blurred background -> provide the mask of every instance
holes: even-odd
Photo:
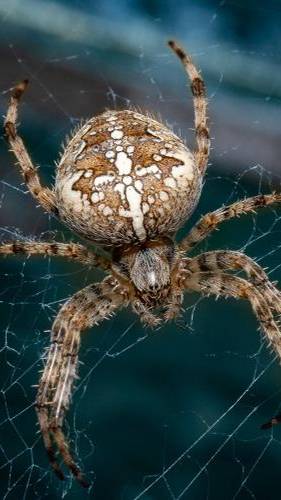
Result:
[[[281,457],[281,427],[262,432],[259,426],[277,413],[281,399],[281,369],[272,352],[268,350],[248,303],[231,300],[202,299],[196,295],[186,296],[183,318],[154,332],[143,329],[130,311],[123,311],[111,321],[83,334],[80,375],[66,427],[73,449],[91,484],[89,492],[83,491],[69,478],[61,484],[50,471],[36,422],[34,402],[43,352],[48,343],[51,324],[60,305],[79,288],[102,278],[102,273],[63,261],[9,257],[1,260],[0,316],[1,320],[0,379],[0,494],[3,499],[58,499],[133,500],[204,499],[213,500],[278,498]],[[30,85],[21,105],[20,132],[44,182],[51,185],[55,175],[55,163],[65,138],[79,122],[108,108],[122,109],[133,106],[152,111],[184,138],[190,147],[194,145],[192,100],[182,67],[166,45],[167,39],[174,37],[182,42],[202,71],[208,90],[212,148],[209,168],[199,207],[178,236],[183,235],[202,214],[243,197],[280,188],[280,99],[281,95],[280,48],[281,1],[226,0],[98,1],[0,0],[0,114],[5,115],[9,89],[22,78],[29,78]],[[26,238],[57,241],[80,240],[38,208],[22,183],[19,172],[3,138],[0,140],[0,234],[3,241]],[[245,251],[267,269],[271,279],[280,281],[280,211],[276,207],[226,223],[196,251],[221,248]]]

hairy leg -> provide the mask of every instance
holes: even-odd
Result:
[[[105,270],[111,269],[111,261],[105,257],[96,254],[88,250],[87,248],[80,244],[72,243],[51,242],[23,241],[15,241],[8,243],[0,244],[0,255],[19,255],[21,254],[29,256],[35,255],[54,256],[62,257],[79,262],[83,264],[97,266]]]
[[[168,300],[166,310],[164,314],[164,320],[166,321],[170,321],[175,319],[181,313],[183,300],[184,298],[182,290],[180,288],[178,289],[173,289],[173,293],[170,299]]]
[[[151,312],[150,308],[138,299],[137,300],[136,298],[132,300],[132,308],[135,313],[139,316],[142,323],[146,326],[148,326],[152,328],[157,326],[161,323],[161,319]]]
[[[260,291],[251,283],[239,277],[223,273],[211,272],[202,272],[189,275],[184,282],[186,290],[193,290],[206,295],[214,295],[218,297],[232,297],[246,299],[249,301],[258,320],[267,338],[268,342],[276,352],[281,360],[281,333],[276,322],[274,320],[271,309]]]
[[[210,143],[209,130],[207,122],[207,100],[204,82],[201,76],[189,55],[185,53],[181,46],[180,46],[174,41],[169,41],[168,43],[170,47],[180,59],[191,82],[191,90],[193,95],[195,120],[195,130],[197,146],[197,149],[195,153],[195,157],[196,163],[202,175],[203,175],[206,169],[210,150]]]
[[[245,272],[248,278],[262,294],[264,298],[273,310],[274,309],[277,313],[281,313],[281,293],[269,279],[264,270],[252,259],[243,253],[235,251],[217,251],[212,251],[203,253],[187,261],[184,268],[193,273],[204,272],[221,272],[227,270],[241,270]]]
[[[235,276],[214,272],[203,272],[190,275],[185,280],[186,290],[193,290],[208,295],[213,294],[217,296],[241,298],[248,299],[252,306],[254,312],[267,338],[269,344],[275,351],[281,360],[281,333],[276,322],[274,320],[271,309],[268,304],[263,295],[254,284],[250,283],[243,279]],[[262,430],[270,428],[274,425],[281,423],[281,414],[274,417],[268,422],[261,426]]]
[[[259,208],[281,202],[281,193],[273,193],[266,195],[259,195],[236,202],[228,206],[222,207],[203,216],[195,225],[184,239],[180,242],[178,247],[180,251],[188,252],[189,251],[200,242],[206,238],[211,232],[215,230],[220,223],[230,219],[250,212],[254,212]]]
[[[59,478],[64,480],[64,475],[59,466],[56,457],[53,442],[56,446],[65,464],[82,486],[87,487],[88,485],[70,452],[69,446],[63,431],[64,416],[69,407],[73,386],[73,382],[77,379],[78,355],[80,344],[80,335],[81,331],[111,316],[117,308],[125,304],[126,299],[116,280],[110,276],[99,284],[88,286],[74,295],[60,310],[53,324],[51,338],[51,344],[46,353],[46,361],[39,385],[36,403],[37,414],[42,435],[51,465]]]
[[[52,190],[41,185],[37,170],[34,166],[22,140],[17,131],[17,125],[18,105],[21,97],[27,87],[28,81],[24,80],[14,88],[11,94],[10,101],[5,120],[4,125],[5,134],[11,149],[18,161],[23,178],[29,190],[33,196],[42,206],[46,211],[51,212],[58,216],[55,194]]]

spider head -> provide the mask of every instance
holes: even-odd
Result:
[[[175,259],[175,247],[174,243],[171,239],[166,237],[156,241],[149,241],[139,246],[134,247],[130,247],[124,250],[116,252],[113,259],[114,264],[113,270],[117,271],[118,275],[130,281],[134,286],[138,292],[147,293],[153,295],[170,285],[171,272]]]

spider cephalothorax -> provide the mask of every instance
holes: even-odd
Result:
[[[179,290],[179,284],[180,282],[178,268],[181,262],[177,253],[175,244],[173,240],[167,237],[163,237],[156,240],[151,240],[142,244],[118,248],[113,252],[112,267],[112,272],[123,285],[126,290],[131,304],[133,308],[140,316],[143,322],[151,326],[155,326],[160,320],[151,313],[151,310],[160,306],[168,311],[178,305],[173,315],[175,316],[179,308],[182,301],[182,294],[174,293]]]
[[[208,161],[210,145],[206,111],[207,104],[203,80],[190,58],[179,45],[172,41],[168,43],[180,59],[191,81],[191,90],[194,98],[196,150],[192,153],[175,134],[147,114],[143,115],[133,110],[109,111],[87,121],[67,143],[59,162],[54,190],[42,186],[38,174],[16,129],[18,102],[28,82],[23,82],[13,89],[5,123],[5,133],[11,149],[17,158],[24,179],[31,193],[45,210],[55,215],[78,234],[108,250],[112,258],[102,257],[78,243],[38,242],[19,241],[1,244],[0,254],[39,254],[65,257],[85,264],[98,266],[109,274],[101,283],[89,285],[70,298],[59,311],[52,328],[51,341],[36,397],[36,407],[40,428],[51,465],[60,479],[65,478],[56,458],[56,447],[65,464],[83,486],[88,486],[71,453],[63,431],[64,416],[69,406],[74,381],[77,377],[78,357],[81,331],[112,315],[118,308],[130,305],[146,325],[155,326],[162,320],[154,314],[156,308],[165,320],[174,318],[180,311],[184,291],[195,291],[209,295],[244,298],[249,301],[269,342],[281,358],[280,332],[275,317],[281,314],[281,294],[270,281],[261,267],[243,253],[230,251],[206,252],[189,259],[184,255],[201,241],[223,221],[267,205],[281,201],[281,195],[274,193],[248,198],[203,216],[179,244],[175,244],[175,233],[194,209],[201,191],[202,181]],[[240,270],[246,274],[247,280],[224,271]],[[278,422],[281,418],[274,418],[265,426],[269,427]]]
[[[141,245],[131,246],[124,248],[116,249],[113,255],[113,263],[112,270],[117,272],[123,279],[132,282],[136,290],[141,293],[146,292],[156,293],[160,290],[170,285],[171,279],[171,272],[174,265],[175,257],[175,246],[173,241],[168,238],[161,238],[163,239],[148,242]]]

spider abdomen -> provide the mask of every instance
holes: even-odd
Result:
[[[163,235],[174,233],[194,209],[201,190],[201,179],[192,154],[179,138],[159,122],[134,111],[107,111],[84,124],[69,142],[59,163],[56,181],[56,192],[59,202],[60,217],[74,230],[83,236],[103,245],[119,245],[140,242]]]

